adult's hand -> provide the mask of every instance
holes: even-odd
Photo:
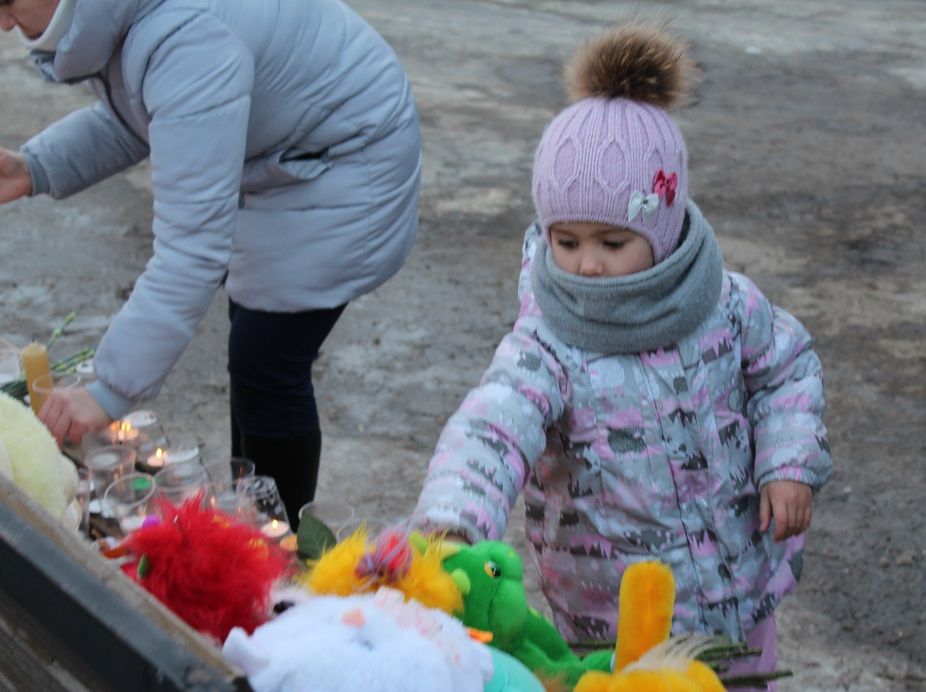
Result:
[[[85,388],[54,390],[43,404],[39,414],[40,420],[45,424],[60,446],[67,440],[75,444],[79,443],[85,433],[101,429],[112,422],[109,417]]]
[[[0,205],[30,195],[32,191],[32,179],[24,158],[17,153],[0,148]]]

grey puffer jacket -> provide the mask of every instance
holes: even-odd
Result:
[[[391,47],[362,19],[338,0],[79,0],[71,26],[53,53],[34,53],[33,58],[49,80],[70,83],[89,80],[100,100],[96,105],[73,113],[27,142],[22,149],[33,177],[34,191],[62,199],[150,156],[154,199],[154,254],[124,307],[112,321],[97,351],[96,366],[99,382],[90,390],[112,417],[123,415],[136,401],[154,398],[224,279],[230,298],[251,309],[286,312],[338,306],[376,287],[400,269],[415,239],[420,178],[420,139],[418,118],[408,79]]]

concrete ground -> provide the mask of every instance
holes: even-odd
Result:
[[[692,44],[703,75],[692,105],[677,116],[689,145],[692,194],[718,232],[728,267],[748,273],[773,300],[795,313],[814,333],[825,370],[835,475],[816,501],[802,585],[780,610],[780,663],[796,673],[782,690],[926,690],[926,521],[921,502],[926,484],[926,242],[920,228],[926,213],[926,4],[918,0],[694,1],[646,3],[647,16],[667,17]],[[321,492],[351,502],[363,516],[392,518],[411,511],[441,425],[480,375],[516,313],[515,291],[522,231],[531,219],[529,185],[532,151],[544,125],[564,103],[560,67],[578,42],[612,20],[639,11],[640,3],[536,0],[358,0],[352,4],[393,44],[411,75],[423,122],[425,158],[420,236],[410,260],[395,280],[349,306],[316,365],[317,389],[325,434]],[[34,199],[0,208],[0,335],[21,345],[33,337],[44,339],[70,310],[79,316],[57,348],[58,357],[95,344],[150,256],[150,199],[147,167],[139,166],[65,202]],[[224,296],[220,295],[152,407],[160,414],[172,436],[197,438],[214,456],[227,453]],[[42,84],[14,37],[0,35],[0,146],[15,147],[46,124],[90,100],[87,91]],[[507,537],[523,551],[518,509]],[[532,603],[545,606],[531,573]]]

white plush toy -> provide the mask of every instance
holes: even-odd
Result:
[[[493,673],[492,655],[486,646],[473,640],[460,622],[441,611],[425,607],[413,600],[407,602],[401,592],[385,587],[372,594],[310,597],[254,631],[250,637],[240,628],[233,629],[225,641],[223,652],[227,659],[244,671],[255,692],[395,692],[481,692]]]
[[[75,465],[62,456],[54,439],[42,423],[36,418],[31,409],[5,394],[0,393],[0,473],[14,481],[35,501],[53,516],[70,524],[74,523],[74,511],[78,480]],[[76,516],[78,522],[80,517],[79,512]]]

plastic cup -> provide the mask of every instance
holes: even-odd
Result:
[[[203,502],[207,504],[212,496],[212,489],[208,474],[200,461],[196,460],[178,463],[170,463],[154,475],[156,487],[156,494],[159,499],[178,506],[199,493],[203,493]]]
[[[223,458],[218,461],[204,463],[216,493],[223,493],[236,490],[243,479],[253,477],[255,473],[255,466],[253,461],[240,457],[232,457],[230,458]]]
[[[254,525],[266,536],[273,540],[278,540],[291,532],[288,516],[275,481],[272,476],[256,475],[241,482],[241,491],[252,503],[255,509]]]
[[[245,478],[253,478],[256,474],[256,469],[255,464],[252,460],[242,457],[231,457],[229,461],[233,483],[234,487],[238,487]]]
[[[109,507],[117,521],[123,534],[127,535],[141,526],[147,518],[155,514],[154,505],[156,486],[152,475],[144,473],[130,473],[115,481],[108,487],[104,494],[103,504]]]
[[[298,517],[300,521],[307,514],[322,522],[336,535],[339,529],[354,519],[356,515],[354,508],[343,502],[331,499],[316,499],[303,505],[299,510]]]
[[[336,539],[339,542],[347,538],[362,528],[366,533],[368,539],[374,539],[388,526],[388,522],[383,519],[375,518],[355,517],[344,524],[336,531],[334,531]]]
[[[132,429],[137,430],[138,434],[138,447],[139,461],[146,463],[148,458],[158,449],[169,449],[170,443],[155,412],[146,409],[133,411],[125,416],[122,421],[130,425]]]
[[[73,373],[64,374],[54,373],[47,373],[33,380],[32,387],[32,392],[37,400],[35,403],[35,409],[40,411],[44,402],[54,390],[72,389],[81,386],[82,381],[80,375]]]
[[[99,501],[101,513],[107,516],[111,516],[102,500],[104,492],[113,482],[134,471],[136,452],[134,448],[118,445],[111,445],[97,448],[88,453],[84,460],[84,464],[89,472],[95,494]]]
[[[244,524],[253,524],[256,512],[253,501],[243,492],[232,490],[227,490],[214,496],[209,503],[212,508],[229,516],[239,523]]]

